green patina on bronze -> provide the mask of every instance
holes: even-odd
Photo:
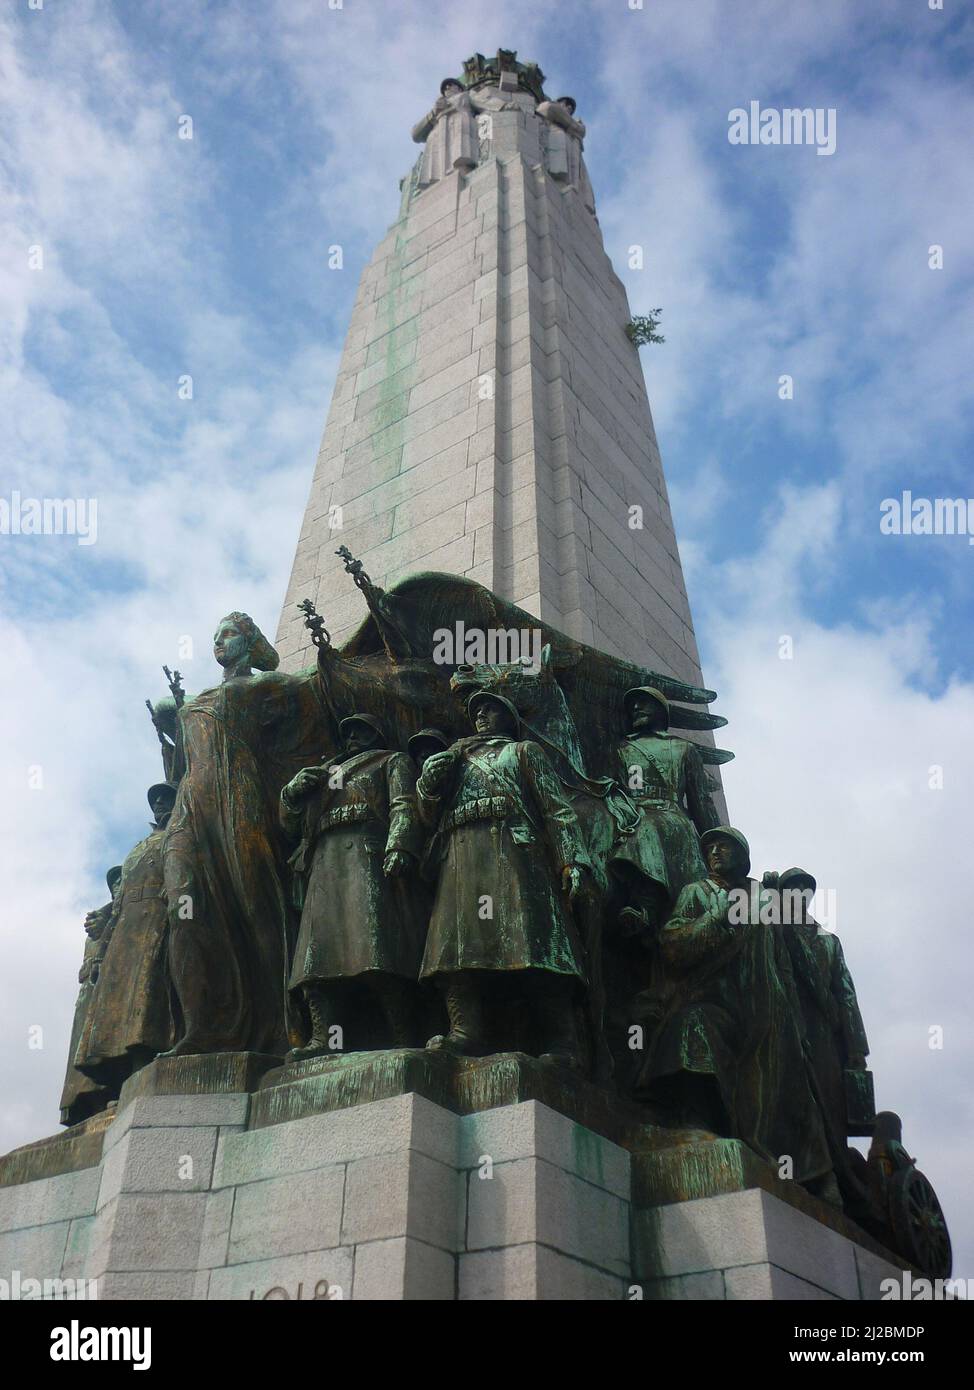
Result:
[[[574,640],[476,583],[445,574],[418,574],[382,590],[344,545],[339,553],[370,614],[340,649],[309,602],[301,604],[318,660],[299,676],[278,674],[276,654],[246,614],[230,613],[218,626],[213,650],[224,680],[190,698],[171,674],[175,737],[159,740],[173,808],[153,803],[156,825],[126,859],[115,903],[92,915],[64,1099],[65,1120],[153,1088],[248,1091],[252,1129],[414,1091],[462,1115],[533,1099],[570,1117],[573,1170],[604,1179],[604,1137],[633,1151],[633,1198],[660,1204],[757,1186],[805,1193],[812,1210],[843,1212],[879,1240],[937,1274],[950,1267],[949,1240],[936,1197],[891,1128],[863,1160],[847,1139],[875,1128],[865,1032],[840,944],[808,916],[804,870],[750,879],[746,839],[717,820],[707,769],[732,755],[679,733],[708,733],[726,722],[704,709],[715,694],[616,659]],[[385,426],[363,443],[363,457],[401,463],[403,403],[413,364],[395,358],[414,330],[394,323],[412,292],[408,282],[382,300]],[[531,660],[460,647],[443,657],[458,626],[464,631],[530,637]],[[90,1155],[94,1142],[82,1132],[11,1163],[70,1168]],[[409,740],[432,727],[438,735],[414,762]],[[797,884],[799,911],[783,912]]]

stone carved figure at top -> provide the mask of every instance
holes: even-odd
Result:
[[[263,745],[272,729],[292,712],[289,687],[300,678],[275,674],[279,656],[248,615],[234,611],[219,623],[214,640],[214,657],[223,669],[223,682],[186,701],[179,712],[178,767],[184,767],[164,847],[165,883],[170,929],[169,957],[173,984],[182,1012],[185,1032],[171,1051],[176,1055],[248,1049],[280,1056],[286,1049],[285,1001],[287,970],[288,904],[278,867],[276,809],[269,802]]]
[[[412,129],[412,139],[418,143],[426,142],[418,182],[418,187],[423,188],[444,178],[455,170],[468,171],[476,167],[478,158],[478,136],[474,106],[469,95],[457,79],[448,77],[440,84],[440,95],[432,108]]]
[[[594,195],[582,154],[586,126],[575,118],[576,102],[571,96],[563,96],[554,101],[543,100],[537,107],[537,115],[548,123],[546,166],[552,178],[576,189],[586,209],[595,215]]]
[[[573,1067],[580,1064],[575,1005],[586,976],[584,954],[571,907],[582,888],[591,863],[578,821],[541,746],[522,737],[517,709],[504,697],[483,690],[469,697],[468,710],[476,732],[426,760],[416,788],[420,815],[435,835],[433,858],[439,875],[421,974],[445,987],[450,1032],[430,1040],[429,1048],[473,1056],[511,1048],[511,1039],[497,1035],[498,986],[513,986],[528,997],[538,1026],[537,1051],[544,1060]]]

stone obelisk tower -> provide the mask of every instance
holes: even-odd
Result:
[[[581,151],[584,128],[567,104],[545,101],[540,70],[503,53],[487,61],[477,54],[413,134],[426,150],[404,185],[400,217],[377,248],[362,276],[312,484],[277,638],[283,670],[299,670],[315,655],[295,604],[310,596],[339,643],[367,612],[334,553],[344,543],[383,588],[412,572],[436,569],[470,577],[578,639],[652,669],[701,685],[701,671],[661,463],[638,353],[624,331],[632,316],[625,291],[606,254]]]

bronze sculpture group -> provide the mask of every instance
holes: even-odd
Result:
[[[671,731],[718,729],[725,721],[700,709],[714,694],[626,664],[546,627],[476,583],[445,575],[420,575],[383,592],[346,553],[344,563],[368,602],[369,618],[338,650],[309,603],[302,605],[317,651],[317,665],[294,676],[277,672],[277,654],[245,613],[229,613],[217,627],[213,651],[224,680],[187,701],[175,675],[173,735],[162,742],[167,781],[149,789],[154,825],[109,878],[113,901],[86,919],[86,948],[61,1113],[72,1124],[109,1105],[128,1076],[156,1056],[249,1050],[287,1059],[289,1065],[376,1049],[422,1048],[464,1059],[515,1051],[611,1090],[652,1123],[741,1140],[785,1176],[864,1221],[876,1206],[865,1161],[846,1141],[875,1130],[863,1024],[839,942],[809,916],[814,878],[798,868],[752,880],[748,844],[739,830],[719,824],[706,767],[731,755]],[[468,627],[543,630],[541,665],[448,666],[431,658],[436,635],[461,617]]]

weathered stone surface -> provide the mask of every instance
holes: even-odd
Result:
[[[725,1298],[730,1301],[750,1300],[835,1301],[839,1296],[820,1287],[801,1279],[771,1264],[757,1264],[724,1270]]]
[[[459,1299],[463,1301],[555,1300],[560,1301],[617,1301],[625,1297],[626,1284],[624,1280],[545,1247],[532,1244],[519,1244],[504,1249],[467,1253],[459,1257]]]
[[[858,1280],[860,1299],[872,1301],[882,1298],[884,1291],[881,1287],[883,1281],[893,1278],[901,1287],[904,1271],[902,1267],[868,1249],[856,1244],[854,1248]]]
[[[461,1223],[459,1219],[459,1186],[456,1170],[415,1151],[361,1158],[348,1165],[342,1233],[343,1242],[355,1244],[408,1234],[430,1245],[450,1251],[457,1249],[461,1238]]]
[[[343,1165],[335,1165],[245,1184],[237,1189],[231,1221],[227,1259],[229,1264],[239,1264],[270,1256],[304,1253],[309,1250],[332,1248],[340,1244],[345,1175]]]
[[[191,1271],[173,1271],[163,1272],[154,1270],[150,1272],[112,1272],[104,1274],[98,1282],[98,1300],[171,1301],[189,1301],[193,1300],[197,1275]]]
[[[623,1149],[546,1106],[532,1100],[467,1116],[460,1123],[460,1167],[477,1169],[486,1158],[495,1164],[536,1156],[626,1201],[630,1192],[629,1154]]]
[[[25,1227],[38,1226],[92,1214],[95,1209],[100,1177],[98,1167],[87,1169],[0,1189],[0,1230],[9,1231]]]
[[[382,1301],[419,1300],[452,1301],[456,1296],[456,1258],[442,1250],[407,1237],[400,1237],[361,1244],[356,1247],[353,1298],[357,1300]]]
[[[717,1144],[708,1163],[700,1133],[665,1131],[637,1124],[622,1106],[611,1124],[582,1079],[515,1054],[476,1061],[430,1056],[431,1067],[418,1066],[422,1054],[405,1052],[392,1067],[402,1086],[417,1078],[442,1097],[438,1102],[413,1091],[372,1101],[377,1054],[321,1059],[269,1071],[257,1095],[193,1090],[213,1073],[184,1071],[190,1094],[138,1097],[118,1116],[119,1135],[97,1167],[6,1189],[0,1196],[0,1277],[97,1279],[99,1298],[195,1299],[286,1298],[648,1300],[879,1297],[879,1279],[898,1273],[898,1262],[880,1258],[867,1238],[805,1197],[784,1200],[754,1183],[786,1193],[792,1187]],[[312,1099],[299,1089],[301,1118],[288,1118],[289,1103],[270,1116],[258,1103],[289,1086],[305,1087],[331,1074],[342,1082],[318,1095],[323,1113],[304,1113]],[[645,1207],[647,1198],[660,1198],[667,1154],[680,1156],[673,1172],[693,1179],[695,1199],[674,1201],[675,1185],[661,1206]],[[185,1155],[195,1159],[190,1181],[173,1175]],[[530,1091],[542,1091],[574,1114],[559,1113]],[[600,1134],[580,1120],[586,1112],[615,1138]],[[750,1188],[725,1192],[731,1180]]]
[[[246,1094],[255,1090],[265,1072],[281,1064],[282,1059],[251,1052],[228,1052],[174,1057],[161,1056],[135,1073],[123,1085],[118,1104],[118,1113],[122,1113],[131,1102],[139,1097],[205,1095],[231,1093]]]
[[[772,1266],[837,1298],[858,1299],[859,1285],[853,1242],[765,1192],[754,1188],[746,1191],[649,1209],[635,1215],[633,1231],[634,1274],[637,1280],[651,1280],[742,1266]],[[736,1297],[773,1296],[748,1293]],[[741,1288],[745,1287],[743,1275],[737,1277]]]
[[[105,1155],[133,1129],[171,1126],[176,1127],[222,1127],[243,1126],[246,1122],[250,1099],[249,1093],[223,1094],[162,1095],[136,1099],[129,1103],[105,1133],[104,1148]]]
[[[598,225],[571,190],[547,176],[539,152],[540,117],[528,110],[495,113],[489,158],[467,174],[454,173],[411,197],[362,275],[301,535],[319,540],[312,554],[299,546],[278,638],[283,670],[300,671],[314,658],[307,634],[293,624],[294,603],[311,596],[340,642],[366,613],[333,554],[340,541],[363,559],[375,582],[386,588],[412,570],[437,567],[472,576],[544,619],[628,659],[700,685],[702,679],[641,364],[623,329],[632,317],[625,290],[605,253]],[[504,507],[485,497],[457,506],[467,494],[464,468],[489,460],[498,497],[522,496]],[[421,466],[460,452],[427,493]],[[576,504],[556,521],[539,499],[572,495]],[[328,507],[345,508],[338,531]],[[351,614],[337,614],[351,596]]]
[[[629,1273],[628,1204],[623,1200],[533,1156],[493,1165],[489,1178],[475,1169],[468,1176],[467,1248],[472,1249],[499,1248],[532,1241],[620,1275]]]
[[[19,1271],[22,1277],[39,1279],[52,1278],[59,1276],[66,1248],[71,1222],[65,1220],[41,1225],[19,1227],[12,1231],[0,1234],[0,1278],[9,1280],[14,1271]]]
[[[647,1281],[631,1286],[635,1290],[639,1290],[644,1301],[720,1301],[726,1298],[724,1271],[715,1270]],[[757,1265],[745,1268],[759,1268]]]
[[[14,1150],[0,1158],[0,1187],[27,1183],[51,1176],[82,1170],[97,1164],[101,1156],[105,1133],[114,1120],[116,1111],[114,1104],[110,1110],[59,1133]]]
[[[210,1274],[206,1294],[207,1300],[302,1301],[345,1299],[351,1297],[355,1253],[349,1248],[333,1248],[289,1256],[251,1261],[213,1270]]]
[[[198,1266],[198,1252],[207,1199],[204,1193],[123,1193],[104,1206],[92,1231],[88,1275],[99,1278],[109,1271],[195,1271]]]
[[[217,1138],[217,1128],[200,1126],[158,1126],[132,1129],[105,1156],[97,1205],[99,1209],[122,1192],[200,1191],[210,1189]]]

